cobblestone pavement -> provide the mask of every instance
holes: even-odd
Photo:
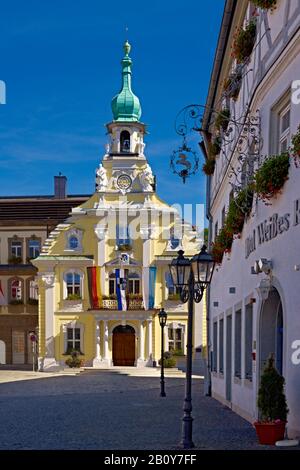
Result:
[[[100,371],[85,371],[77,376],[50,376],[41,379],[17,381],[0,384],[0,449],[108,449],[115,450],[130,449],[169,450],[176,449],[180,440],[182,409],[185,381],[181,378],[166,378],[166,398],[159,398],[159,377],[129,376]],[[262,449],[266,447],[257,445],[255,432],[250,424],[213,399],[203,396],[203,382],[199,379],[193,381],[193,393],[194,439],[197,449]]]

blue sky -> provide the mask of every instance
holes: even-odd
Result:
[[[206,181],[200,172],[184,185],[179,178],[170,172],[169,163],[171,152],[182,143],[174,130],[174,119],[181,108],[191,103],[205,103],[207,91],[224,4],[224,0],[205,2],[197,0],[136,1],[124,2],[117,0],[111,2],[96,0],[27,0],[2,1],[0,20],[0,79],[7,83],[7,105],[0,105],[0,196],[12,195],[53,194],[53,175],[61,172],[68,176],[68,193],[92,193],[94,189],[94,170],[103,156],[106,139],[104,125],[112,119],[110,104],[112,97],[120,90],[122,46],[127,35],[132,46],[131,55],[133,62],[133,89],[140,99],[143,112],[141,120],[148,125],[149,134],[146,139],[146,153],[158,183],[158,194],[169,203],[204,203]],[[197,136],[193,137],[193,146],[197,150]],[[124,32],[127,24],[129,32]]]

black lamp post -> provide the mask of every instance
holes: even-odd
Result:
[[[167,314],[164,309],[161,309],[158,315],[161,328],[161,379],[160,383],[161,385],[161,389],[160,396],[162,397],[166,397],[165,389],[164,372],[164,328],[166,324],[167,318]]]
[[[206,247],[204,244],[201,251],[190,260],[183,256],[184,252],[180,250],[176,259],[172,260],[170,267],[170,271],[174,285],[179,289],[181,301],[184,303],[188,301],[188,318],[186,372],[186,383],[184,405],[184,415],[182,419],[182,438],[181,445],[184,449],[193,448],[194,444],[192,438],[192,424],[193,420],[192,415],[192,376],[193,322],[193,302],[199,303],[202,299],[206,287],[210,284],[215,264],[212,256],[206,251]]]

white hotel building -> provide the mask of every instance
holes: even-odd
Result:
[[[268,206],[254,195],[251,213],[246,219],[240,236],[234,239],[230,253],[224,254],[222,262],[216,266],[210,290],[209,301],[210,370],[212,396],[224,403],[245,418],[252,422],[258,418],[257,397],[261,372],[270,353],[274,353],[278,370],[284,375],[286,383],[286,394],[289,410],[287,430],[289,437],[300,436],[300,170],[291,158],[289,176],[280,194],[270,200]],[[300,0],[277,0],[276,10],[262,10],[246,0],[227,0],[221,27],[202,126],[206,151],[208,152],[210,135],[214,133],[214,110],[230,107],[231,118],[227,131],[222,134],[222,150],[215,159],[214,173],[207,178],[207,215],[209,220],[211,244],[223,225],[230,200],[248,181],[267,156],[279,154],[288,147],[300,121]],[[256,21],[256,35],[254,47],[248,61],[238,65],[232,55],[232,46],[237,28],[252,20]],[[229,77],[234,78],[230,83],[233,88],[224,90],[224,83]]]

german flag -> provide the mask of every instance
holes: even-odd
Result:
[[[92,266],[94,267],[87,267],[88,281],[90,304],[92,309],[97,309],[101,308],[102,298],[101,294],[100,275],[100,267],[96,266]]]

